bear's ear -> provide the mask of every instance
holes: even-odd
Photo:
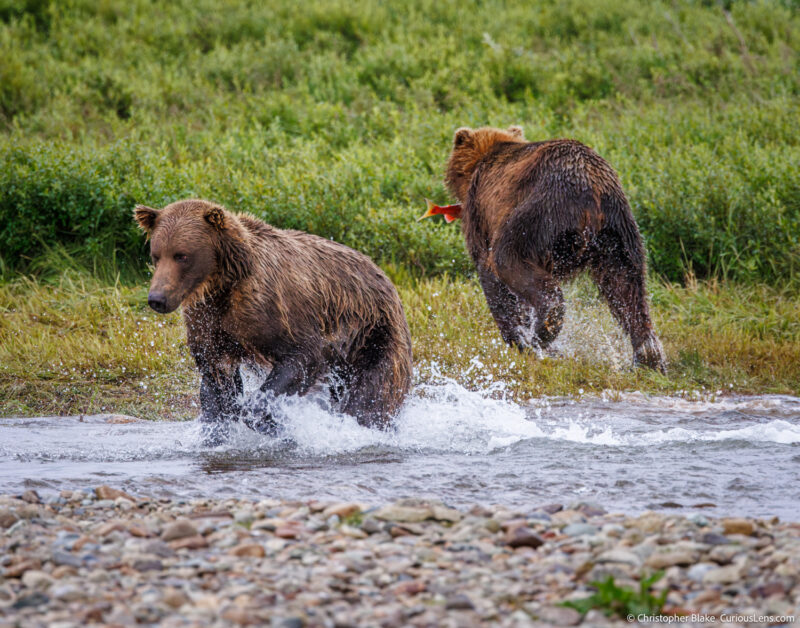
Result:
[[[520,139],[524,139],[524,135],[523,128],[517,125],[512,125],[507,129],[510,134],[515,137]]]
[[[140,228],[144,232],[148,234],[152,232],[159,213],[159,210],[142,205],[137,205],[134,210],[134,217]]]
[[[471,142],[473,132],[472,129],[466,127],[462,127],[457,129],[454,136],[454,147],[459,147]]]
[[[213,206],[205,211],[204,216],[205,219],[211,226],[220,231],[224,230],[226,227],[225,212],[223,208],[218,206]]]

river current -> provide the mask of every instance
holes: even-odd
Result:
[[[496,398],[496,391],[470,391],[451,380],[417,386],[392,430],[385,432],[360,427],[354,419],[326,411],[311,398],[281,400],[281,437],[261,436],[242,426],[224,446],[203,448],[197,422],[137,421],[110,416],[19,418],[0,419],[0,493],[16,493],[32,487],[44,495],[64,489],[88,489],[104,483],[141,495],[181,498],[240,496],[359,501],[370,504],[412,496],[436,497],[451,505],[502,504],[527,512],[547,503],[590,502],[618,512],[636,513],[648,509],[800,519],[800,398],[786,396],[722,397],[693,401],[676,397],[649,397],[636,393],[602,397],[539,400],[523,405]]]

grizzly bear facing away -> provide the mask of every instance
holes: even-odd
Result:
[[[409,388],[412,370],[411,339],[402,306],[394,285],[368,257],[341,244],[302,232],[277,229],[251,216],[229,212],[218,205],[201,200],[183,200],[159,210],[137,205],[134,214],[140,228],[148,234],[154,271],[147,303],[157,312],[168,313],[182,305],[189,347],[201,375],[202,422],[219,424],[242,417],[240,364],[259,365],[271,369],[261,387],[261,428],[270,423],[269,401],[276,395],[304,394],[318,381],[326,382],[336,408],[357,418],[361,425],[387,427],[400,407]]]
[[[568,139],[527,143],[519,126],[505,130],[491,128],[457,129],[446,175],[447,188],[462,202],[462,230],[491,311],[505,341],[516,346],[537,345],[543,349],[556,338],[562,327],[565,306],[559,283],[587,267],[611,311],[631,339],[635,363],[665,372],[665,358],[661,344],[653,330],[646,295],[645,251],[640,233],[614,168],[588,146]]]

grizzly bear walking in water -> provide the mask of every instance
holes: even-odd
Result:
[[[615,171],[602,157],[585,145],[569,139],[527,143],[519,126],[504,130],[491,128],[457,129],[446,175],[446,185],[462,204],[462,230],[491,311],[505,341],[516,346],[537,345],[543,349],[556,338],[562,327],[565,303],[559,284],[587,267],[611,311],[632,341],[635,363],[665,372],[665,356],[650,319],[645,286],[646,271],[644,246],[634,218]],[[459,214],[443,208],[439,213]],[[534,338],[529,332],[533,321]]]
[[[361,425],[387,427],[400,407],[409,388],[412,369],[411,340],[403,309],[395,287],[381,270],[365,255],[326,239],[301,232],[277,229],[251,216],[233,213],[203,200],[183,200],[159,210],[137,205],[134,218],[149,237],[154,273],[147,302],[156,312],[169,313],[182,304],[189,346],[202,377],[200,396],[204,422],[217,423],[241,417],[242,382],[238,367],[243,362],[271,368],[260,389],[268,402],[274,395],[304,394],[318,381],[327,379],[332,399],[342,411],[356,417]],[[269,407],[258,408],[269,427]]]

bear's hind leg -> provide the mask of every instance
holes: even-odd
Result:
[[[401,406],[410,387],[411,375],[411,348],[407,341],[392,335],[388,330],[380,327],[373,330],[361,349],[347,367],[348,376],[344,388],[341,409],[344,413],[354,416],[361,426],[388,429]]]
[[[500,280],[511,290],[533,306],[536,314],[535,333],[541,347],[546,348],[559,334],[563,325],[565,310],[563,294],[556,278],[546,270],[516,256],[497,252],[495,258],[495,264]]]
[[[552,224],[552,200],[534,196],[514,211],[493,246],[491,261],[500,280],[514,293],[533,307],[536,315],[535,332],[541,347],[546,348],[560,333],[565,312],[564,300],[558,279],[551,273],[551,264],[553,243],[551,234],[557,225]]]
[[[596,262],[592,265],[591,274],[613,315],[630,338],[634,353],[634,364],[646,366],[663,374],[666,370],[666,361],[662,346],[652,327],[646,295],[644,268],[631,263],[618,247],[612,247],[609,255],[608,250],[600,253]]]
[[[490,311],[500,331],[503,340],[509,345],[521,350],[532,347],[538,347],[538,341],[532,337],[531,328],[533,319],[530,305],[518,297],[492,272],[481,265],[478,271],[480,282]]]
[[[341,411],[355,417],[359,424],[365,427],[376,427],[382,429],[388,429],[407,392],[408,386],[395,387],[394,367],[390,360],[386,360],[374,368],[358,373],[349,383],[344,398]]]

